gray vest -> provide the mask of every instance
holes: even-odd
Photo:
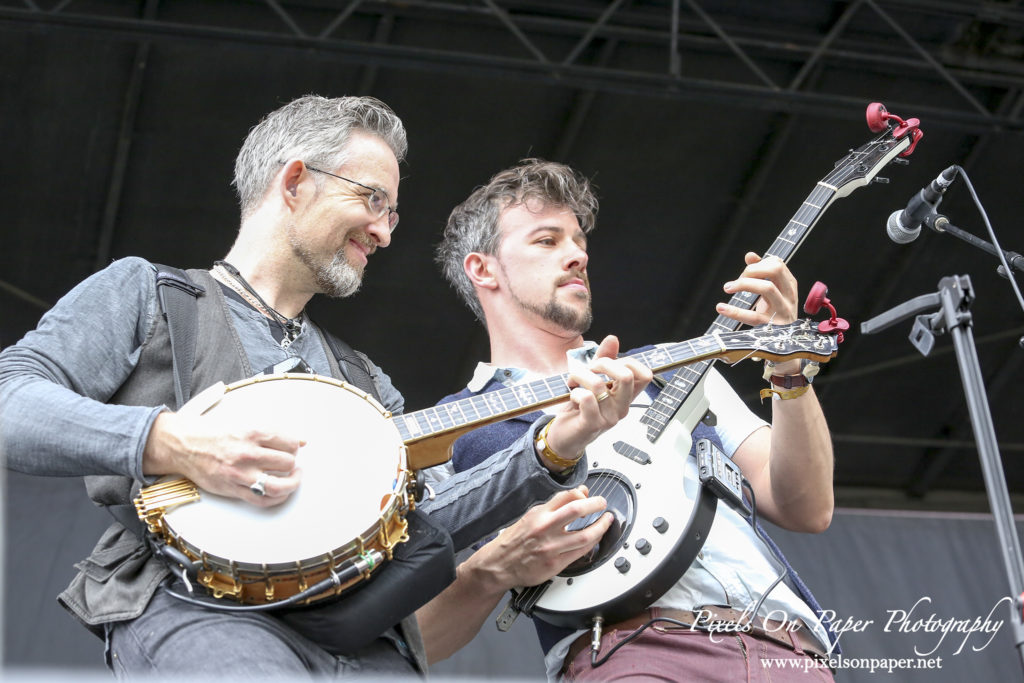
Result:
[[[89,557],[75,565],[79,572],[65,591],[58,596],[58,601],[97,635],[104,638],[104,623],[133,619],[143,613],[159,584],[171,573],[166,564],[153,556],[143,541],[134,532],[115,521],[102,536]],[[207,291],[196,299],[198,312],[196,352],[192,378],[192,395],[218,382],[228,384],[252,376],[253,372],[234,326],[220,284],[205,270],[188,270],[189,277]],[[146,406],[175,405],[176,399],[173,386],[171,345],[166,321],[159,315],[142,347],[139,361],[134,371],[109,401],[116,404]],[[99,506],[129,506],[140,485],[127,476],[86,476],[85,482],[89,497]],[[425,650],[414,614],[401,621],[401,629],[420,670],[426,672]],[[333,376],[340,379],[344,377],[324,337],[320,334]]]

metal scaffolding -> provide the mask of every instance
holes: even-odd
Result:
[[[951,107],[912,106],[923,117],[971,132],[1024,129],[1020,115],[1000,114],[998,104],[1024,87],[1024,68],[1013,49],[1024,27],[1024,11],[1010,5],[962,0],[853,0],[809,3],[805,23],[789,28],[778,16],[772,21],[732,10],[727,16],[709,0],[667,0],[662,2],[555,0],[546,3],[518,0],[350,0],[341,3],[324,0],[220,0],[216,14],[199,5],[174,4],[174,12],[155,10],[152,1],[93,3],[68,0],[11,0],[0,5],[0,30],[66,31],[141,42],[212,41],[273,49],[311,50],[347,56],[369,66],[466,72],[534,81],[582,90],[675,99],[695,99],[780,112],[836,114],[860,107],[863,99],[807,88],[809,74],[816,69],[869,69],[910,73],[956,94]],[[440,49],[414,44],[415,31],[395,31],[389,28],[418,22],[469,30],[502,30],[514,40],[498,48],[486,41],[474,41],[482,49]],[[728,77],[684,74],[688,54],[721,54],[742,66]],[[663,57],[622,66],[600,49],[611,41],[620,51],[636,47]],[[1010,38],[952,45],[980,29],[991,32],[996,28]],[[362,29],[366,24],[379,27],[376,32]]]

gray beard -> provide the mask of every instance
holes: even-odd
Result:
[[[305,246],[290,238],[289,242],[293,252],[312,272],[319,292],[333,298],[343,298],[355,294],[361,287],[363,272],[349,263],[343,250],[336,253],[330,263],[324,263],[316,258]]]
[[[335,255],[330,264],[322,265],[313,269],[315,280],[322,293],[333,298],[343,298],[353,295],[360,289],[362,281],[362,271],[358,270],[347,261],[344,252],[340,252]]]

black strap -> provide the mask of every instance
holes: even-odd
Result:
[[[158,300],[163,315],[167,323],[171,347],[175,394],[179,409],[190,397],[191,382],[198,332],[198,314],[196,298],[205,292],[204,288],[193,283],[185,271],[172,267],[154,264],[157,271],[156,280]],[[123,504],[111,504],[103,506],[117,521],[141,538],[146,538],[145,529],[138,517],[134,506],[131,502]]]
[[[348,382],[374,397],[379,403],[383,403],[375,384],[372,379],[369,368],[364,359],[357,354],[348,344],[325,330],[323,330],[325,338],[339,364],[341,370]]]
[[[161,311],[167,323],[171,346],[175,393],[177,404],[176,409],[180,409],[190,398],[192,376],[198,332],[198,312],[196,302],[197,297],[205,293],[205,289],[193,283],[184,270],[157,264],[156,284]]]

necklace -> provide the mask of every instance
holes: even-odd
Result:
[[[300,335],[304,319],[304,313],[300,312],[295,318],[288,318],[267,304],[234,266],[223,260],[215,261],[214,267],[211,272],[217,280],[227,285],[258,311],[278,324],[285,335],[281,345],[287,347]]]

